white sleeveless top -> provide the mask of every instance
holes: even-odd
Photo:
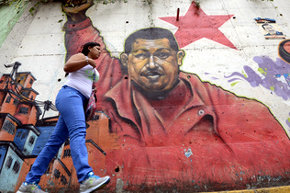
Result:
[[[82,68],[74,72],[70,72],[67,78],[65,85],[72,87],[81,92],[85,97],[89,98],[92,92],[92,86],[93,82],[97,82],[99,79],[99,72],[94,68],[90,65],[87,65]]]

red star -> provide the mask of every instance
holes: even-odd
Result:
[[[180,47],[182,48],[188,45],[193,42],[198,40],[202,38],[207,38],[217,42],[234,49],[237,49],[228,39],[218,28],[223,25],[226,21],[230,19],[233,15],[206,15],[201,8],[197,8],[194,1],[189,8],[185,16],[180,16],[178,21],[176,21],[176,17],[161,17],[159,18],[174,25],[178,27],[178,29],[175,34],[176,39],[178,42]]]

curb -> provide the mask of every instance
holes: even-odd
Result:
[[[279,186],[279,187],[263,188],[256,189],[244,190],[237,190],[225,191],[213,192],[209,192],[212,193],[290,193],[290,186]],[[204,191],[203,193],[205,193]],[[208,191],[207,193],[209,193]]]

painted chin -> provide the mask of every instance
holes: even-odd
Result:
[[[164,87],[165,86],[162,81],[161,76],[150,76],[146,77],[142,83],[143,87],[146,90],[150,92],[162,91],[162,90]]]

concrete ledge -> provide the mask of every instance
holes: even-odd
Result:
[[[214,192],[210,192],[213,193],[290,193],[290,186],[278,186],[280,187],[264,188],[255,189],[247,190],[238,190],[226,191]],[[208,191],[207,193],[209,193]]]

